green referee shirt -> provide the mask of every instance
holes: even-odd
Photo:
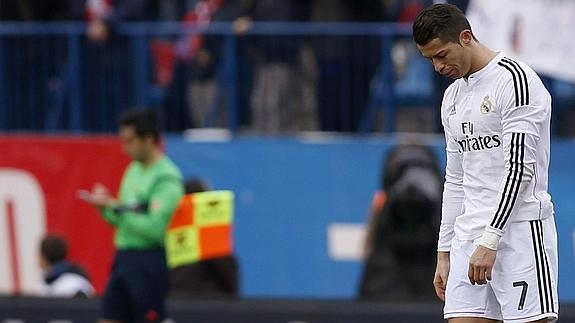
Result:
[[[104,209],[102,215],[106,221],[115,226],[115,245],[118,250],[134,249],[143,250],[163,247],[166,227],[170,220],[183,194],[183,187],[182,176],[176,165],[164,155],[145,169],[140,161],[133,161],[125,171],[119,191],[119,206],[111,206]],[[138,210],[131,210],[138,205],[143,206]]]

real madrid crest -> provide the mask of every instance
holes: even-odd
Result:
[[[489,99],[489,96],[485,96],[483,101],[480,107],[480,111],[485,114],[490,112],[492,108],[492,104]]]

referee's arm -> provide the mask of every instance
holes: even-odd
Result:
[[[163,181],[157,185],[152,193],[149,201],[147,214],[139,214],[127,213],[118,217],[121,224],[124,229],[131,232],[145,237],[145,238],[162,244],[165,232],[165,229],[183,194],[183,188],[180,181],[172,180],[168,181]]]

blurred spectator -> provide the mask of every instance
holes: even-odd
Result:
[[[236,99],[230,97],[220,74],[225,58],[225,46],[226,38],[221,35],[183,32],[174,42],[156,39],[152,43],[152,52],[154,59],[156,75],[156,84],[166,89],[165,103],[166,127],[168,131],[180,131],[191,127],[216,126],[224,126],[226,122],[226,106],[229,100]],[[183,28],[193,26],[206,28],[213,22],[232,22],[243,14],[244,10],[239,0],[198,0],[186,13],[182,19]],[[245,88],[250,86],[250,74],[246,74],[242,65],[238,64],[236,87],[240,88],[238,104],[241,110],[245,104]],[[242,60],[243,52],[239,43],[236,49],[238,57],[233,59]]]
[[[438,131],[437,122],[439,118],[436,107],[432,106],[435,96],[433,80],[434,76],[433,68],[429,62],[421,56],[410,35],[393,38],[392,56],[394,71],[393,88],[395,97],[396,121],[395,131],[406,132],[429,132]],[[396,23],[411,24],[417,15],[427,6],[431,4],[431,0],[415,0],[399,1],[388,1],[388,6],[386,7],[387,19]]]
[[[572,53],[575,49],[575,45],[572,41],[572,31],[575,27],[573,16],[575,9],[575,1],[553,1],[549,2],[520,0],[501,3],[494,0],[471,0],[466,14],[474,28],[474,35],[482,42],[493,48],[504,52],[511,57],[528,63],[539,75],[552,97],[551,133],[562,136],[575,136],[575,57]]]
[[[92,41],[96,43],[103,43],[107,42],[110,36],[110,32],[113,31],[114,25],[120,22],[131,21],[152,20],[152,1],[148,0],[86,0],[85,15],[88,24],[87,37]]]
[[[352,132],[357,130],[361,119],[366,109],[368,100],[370,83],[380,61],[381,53],[380,36],[338,36],[314,35],[313,42],[318,69],[316,95],[318,116],[321,130],[326,131],[341,131]],[[314,0],[311,17],[312,22],[377,22],[382,21],[385,12],[379,0]]]
[[[254,77],[255,81],[251,96],[252,118],[252,129],[258,132],[271,133],[277,133],[296,129],[292,122],[302,104],[300,83],[297,78],[300,68],[300,57],[302,40],[299,36],[285,35],[254,35],[251,39],[253,46],[251,46],[254,65]],[[310,2],[303,0],[284,1],[280,0],[252,0],[247,3],[247,15],[239,18],[234,22],[234,31],[241,35],[250,29],[252,22],[287,22],[308,21]]]
[[[436,157],[429,147],[412,143],[398,145],[388,153],[382,168],[381,188],[374,196],[371,209],[365,248],[365,258],[364,269],[359,289],[360,300],[381,301],[435,300],[435,294],[429,283],[433,278],[436,249],[436,237],[439,226],[442,186],[442,177]]]
[[[145,104],[147,93],[134,93],[134,83],[141,81],[136,79],[132,69],[142,67],[134,63],[134,58],[142,54],[136,52],[144,52],[147,48],[146,41],[139,42],[131,37],[116,32],[117,25],[122,22],[151,21],[155,18],[154,1],[150,0],[85,0],[84,18],[88,24],[86,42],[82,44],[81,62],[79,74],[86,76],[81,78],[82,83],[80,89],[82,96],[81,104],[83,128],[88,131],[115,131],[115,124],[109,120],[114,120],[121,112],[120,107]]]
[[[84,269],[78,265],[68,261],[67,256],[68,249],[67,242],[61,237],[57,235],[48,235],[42,239],[40,246],[40,265],[44,274],[45,290],[44,295],[56,297],[79,297],[83,298],[93,296],[95,291],[91,284],[88,276]]]
[[[213,297],[238,296],[239,289],[238,264],[235,254],[230,255],[214,257],[193,262],[177,266],[171,269],[171,295],[175,297]],[[185,182],[185,190],[186,194],[192,194],[202,192],[211,191],[209,184],[200,178],[191,178]],[[210,243],[215,244],[217,241],[202,241],[202,243]]]
[[[187,12],[187,8],[189,7],[189,3],[199,1],[197,0],[154,0],[157,4],[158,13],[158,17],[157,17],[159,21],[177,21],[181,19],[183,13]]]
[[[60,71],[62,63],[58,57],[53,58],[53,52],[47,55],[48,49],[64,45],[62,39],[58,37],[48,37],[44,35],[19,35],[3,35],[2,40],[2,74],[7,76],[7,81],[3,81],[3,89],[6,111],[0,124],[7,129],[42,129],[44,125],[44,113],[48,111],[51,103],[53,83],[51,78]],[[0,1],[0,21],[25,22],[47,22],[67,20],[76,18],[73,2],[65,0],[48,0],[44,1],[20,0]]]
[[[58,21],[73,19],[73,0],[51,0],[37,1],[31,0],[9,0],[7,1],[0,1],[0,20],[5,21]]]

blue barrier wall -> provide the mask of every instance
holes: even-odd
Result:
[[[549,189],[554,203],[559,244],[559,296],[561,300],[571,302],[575,301],[575,282],[572,278],[575,273],[575,253],[574,249],[575,235],[575,200],[573,197],[573,181],[575,177],[574,163],[575,159],[575,144],[571,141],[561,141],[555,140],[552,146],[551,155],[551,163],[549,173]]]
[[[336,261],[328,256],[327,227],[334,223],[365,223],[373,192],[378,188],[381,163],[384,155],[396,142],[392,139],[378,139],[368,138],[315,140],[311,139],[235,139],[229,142],[212,143],[188,142],[180,138],[168,138],[166,145],[168,153],[181,168],[186,176],[197,175],[209,178],[216,189],[232,189],[236,194],[236,207],[235,238],[237,252],[241,262],[242,295],[252,297],[354,297],[361,273],[361,263],[357,261]],[[552,163],[550,173],[550,188],[556,208],[560,248],[560,275],[559,292],[562,300],[575,301],[575,284],[570,278],[574,267],[573,258],[572,233],[575,223],[571,216],[575,211],[575,202],[572,197],[571,182],[574,177],[571,165],[575,157],[575,145],[571,142],[555,142],[552,151]],[[443,139],[437,138],[429,142],[443,165]]]

